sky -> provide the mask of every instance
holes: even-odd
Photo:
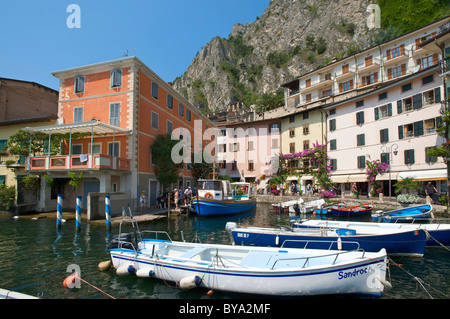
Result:
[[[0,0],[0,77],[36,82],[56,90],[60,82],[50,73],[55,71],[122,58],[128,49],[128,55],[137,57],[168,83],[183,74],[201,48],[217,36],[228,39],[234,24],[253,22],[268,8],[270,0],[73,0]],[[79,11],[72,9],[71,4],[78,5]],[[80,28],[76,27],[78,21]]]

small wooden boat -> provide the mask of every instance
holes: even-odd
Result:
[[[299,200],[293,200],[277,203],[272,204],[273,209],[278,212],[289,211],[290,207],[291,207],[296,204],[299,205],[300,205],[305,201],[301,198],[297,199]]]
[[[354,229],[355,231],[368,232],[373,232],[381,230],[379,229],[396,230],[410,230],[421,229],[425,231],[429,237],[426,242],[426,246],[446,246],[450,245],[450,224],[448,219],[444,219],[447,223],[440,222],[440,219],[434,219],[426,220],[422,219],[420,223],[385,223],[365,222],[343,221],[321,220],[304,220],[300,222],[305,226],[318,227],[345,228]],[[429,221],[432,223],[422,223],[425,221]]]
[[[321,207],[322,208],[317,208],[313,211],[317,214],[321,214],[322,215],[327,214],[331,214],[331,209],[334,208],[336,209],[339,208],[345,207],[345,203],[339,202],[341,203],[337,203]]]
[[[256,209],[256,195],[253,188],[250,183],[231,183],[225,180],[200,180],[199,182],[198,197],[193,197],[192,206],[195,209],[198,216],[213,216],[234,215],[250,211]]]
[[[373,202],[360,205],[349,207],[343,207],[331,208],[331,213],[335,216],[342,216],[346,217],[362,215],[368,213],[370,213],[374,207],[374,203]]]
[[[427,235],[423,230],[413,229],[379,229],[357,230],[350,228],[341,228],[319,227],[304,225],[300,223],[294,223],[292,228],[285,226],[274,228],[238,226],[235,222],[228,222],[226,226],[226,230],[232,237],[235,244],[276,247],[296,248],[307,249],[335,249],[342,250],[362,249],[366,251],[376,252],[384,247],[389,255],[420,257],[424,255],[426,245]]]
[[[398,209],[396,210],[385,212],[377,212],[372,215],[372,219],[376,222],[389,222],[387,223],[396,222],[401,222],[416,219],[420,219],[429,218],[433,210],[432,205],[428,204],[420,205]]]
[[[385,287],[390,285],[386,280],[387,255],[384,249],[377,252],[320,250],[307,249],[303,250],[297,249],[222,245],[178,242],[158,237],[145,239],[139,236],[132,249],[122,248],[120,241],[118,247],[110,250],[111,261],[118,275],[134,274],[138,277],[154,278],[174,283],[181,288],[192,288],[197,287],[219,291],[257,295],[280,296],[288,296],[344,294],[371,296],[381,296]],[[153,232],[159,236],[163,232]]]

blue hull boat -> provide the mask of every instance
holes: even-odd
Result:
[[[239,183],[231,183],[225,180],[200,180],[199,185],[198,196],[194,197],[192,201],[192,206],[195,210],[198,216],[222,216],[239,214],[253,210],[256,208],[256,200],[255,191],[251,184],[243,182]]]
[[[331,209],[335,208],[336,209],[345,207],[345,204],[343,203],[338,203],[334,204],[322,207],[314,210],[314,213],[323,215],[327,214],[331,214]]]
[[[203,198],[193,199],[192,205],[195,209],[197,214],[200,216],[214,216],[233,215],[242,213],[250,211],[256,209],[256,199],[240,201],[241,200],[218,200]]]
[[[426,205],[421,205],[403,208],[387,212],[376,213],[372,214],[372,219],[376,222],[398,222],[411,221],[415,219],[422,219],[429,218],[432,213],[433,207],[429,204],[424,204]]]
[[[372,252],[385,248],[388,254],[404,256],[422,257],[425,251],[427,236],[426,232],[420,229],[398,230],[387,230],[368,233],[359,233],[353,229],[345,228],[327,228],[323,227],[299,226],[293,229],[286,226],[279,228],[247,227],[241,227],[232,222],[228,222],[225,229],[230,233],[236,245],[248,245],[290,248],[313,249],[351,250],[360,249]]]

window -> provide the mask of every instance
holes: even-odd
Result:
[[[436,64],[437,64],[438,60],[438,56],[436,53],[435,55],[431,55],[427,57],[423,58],[417,62],[420,62],[421,66],[421,69],[424,69],[432,66]]]
[[[237,163],[236,161],[232,161],[231,164],[231,169],[232,171],[236,171],[238,170]]]
[[[119,156],[120,152],[120,146],[119,142],[112,142],[108,143],[108,155],[113,156]]]
[[[388,79],[391,79],[396,78],[401,76],[406,75],[406,64],[403,64],[397,67],[389,68],[387,71],[388,75]]]
[[[85,77],[83,76],[76,76],[75,79],[75,93],[79,93],[84,92]]]
[[[410,165],[415,163],[414,149],[410,149],[412,150],[405,150],[404,153],[405,160],[405,164]]]
[[[367,76],[362,76],[362,86],[365,86],[373,84],[378,82],[378,74],[376,71],[375,73]]]
[[[293,115],[292,114],[289,118],[289,123],[294,123],[295,121],[295,116]]]
[[[289,137],[295,137],[295,128],[290,128],[289,131]]]
[[[169,109],[173,109],[173,96],[169,94],[167,96],[167,106]]]
[[[290,147],[290,153],[295,153],[295,142],[288,144],[290,145],[289,149]]]
[[[226,144],[218,144],[218,152],[224,152],[222,153],[226,152]]]
[[[160,129],[159,128],[159,115],[157,113],[153,112],[151,114],[151,127],[156,130]]]
[[[279,132],[279,127],[278,123],[273,123],[269,125],[269,133],[274,132]]]
[[[167,134],[172,134],[173,128],[173,123],[171,121],[167,120],[166,124],[167,128]]]
[[[309,124],[307,124],[303,126],[303,135],[308,135],[309,133]]]
[[[392,105],[390,102],[389,104],[378,107],[374,109],[375,115],[375,120],[377,120],[392,116]]]
[[[340,93],[348,91],[353,89],[353,80],[348,81],[343,83],[339,83],[339,91]]]
[[[307,79],[305,82],[305,87],[307,88],[311,86],[311,79]]]
[[[112,70],[110,74],[110,86],[113,87],[120,87],[122,83],[122,70],[120,69],[114,69],[116,70]]]
[[[404,92],[408,91],[412,89],[412,85],[410,82],[409,84],[403,85],[402,88],[402,92]]]
[[[423,104],[422,97],[422,93],[417,94],[412,97],[412,102],[413,108],[414,110],[422,108]]]
[[[248,151],[253,150],[254,150],[254,141],[248,141],[248,146],[247,150],[250,150]]]
[[[226,129],[220,129],[219,134],[219,136],[226,136]]]
[[[7,141],[9,140],[5,139],[1,139],[0,142],[0,151],[6,151],[7,147]]]
[[[346,64],[342,66],[342,74],[345,74],[349,72],[349,66],[350,65]]]
[[[329,110],[329,115],[333,115],[336,114],[336,109],[333,109]]]
[[[239,143],[231,143],[229,144],[230,152],[238,152],[239,150]]]
[[[330,163],[331,169],[332,171],[336,171],[337,169],[337,159],[330,159]]]
[[[435,100],[434,95],[434,90],[430,90],[430,91],[423,92],[423,103],[425,106],[428,105],[434,104]]]
[[[334,140],[330,140],[330,150],[336,150],[337,148],[337,143],[336,139],[332,139]]]
[[[390,154],[388,153],[381,153],[380,158],[381,163],[390,164],[389,161],[390,163]]]
[[[366,166],[365,160],[365,156],[358,156],[357,159],[357,164],[359,169],[364,169]]]
[[[386,99],[388,97],[387,92],[383,92],[385,93],[379,94],[379,101]]]
[[[88,146],[89,152],[92,154],[101,154],[101,143],[96,143],[92,144],[92,150],[91,147],[91,143],[89,143]]]
[[[83,149],[82,144],[73,144],[72,146],[72,150],[71,154],[78,155],[78,154],[82,154]]]
[[[75,107],[73,111],[74,113],[73,117],[73,122],[76,123],[83,122],[83,107]]]
[[[336,119],[333,119],[329,120],[329,130],[332,131],[336,130]]]
[[[191,120],[191,112],[188,108],[186,111],[186,120],[190,122]]]
[[[386,51],[387,60],[389,60],[400,56],[405,55],[405,47],[404,45],[400,45],[400,46],[394,48]]]
[[[303,150],[306,150],[310,148],[309,140],[305,140],[304,142],[303,140]]]
[[[381,130],[380,131],[380,143],[385,143],[389,142],[389,133],[388,129],[383,129]]]
[[[184,105],[180,103],[179,104],[179,115],[183,117],[184,115]]]
[[[357,102],[356,101],[356,106],[357,108],[360,107],[364,106],[364,100],[362,100]]]
[[[250,171],[254,171],[254,160],[249,160],[248,166],[248,170]]]
[[[436,163],[437,161],[437,157],[435,156],[428,155],[427,152],[428,150],[433,148],[435,147],[426,147],[425,150],[426,163],[432,164],[430,163]]]
[[[365,57],[365,67],[371,66],[373,63],[373,57],[371,56],[367,56],[369,57]]]
[[[120,126],[120,108],[121,104],[119,103],[111,103],[110,106],[110,119],[109,124],[116,126]]]
[[[158,99],[159,87],[157,83],[153,82],[152,83],[151,90],[151,94],[153,98]]]
[[[365,134],[361,134],[357,135],[357,146],[364,146],[365,144]]]
[[[307,103],[311,102],[312,98],[311,99],[311,94],[306,94],[305,97],[305,102]]]
[[[422,80],[422,84],[425,85],[434,81],[433,75],[429,75],[429,76],[423,78]]]
[[[436,132],[436,119],[432,118],[434,119],[429,119],[424,121],[424,126],[426,135],[427,134],[432,134]]]
[[[356,124],[358,125],[362,125],[364,122],[364,111],[362,111],[357,113],[356,114]]]
[[[309,113],[310,112],[306,111],[304,112],[303,113],[303,120],[305,120],[309,118]]]

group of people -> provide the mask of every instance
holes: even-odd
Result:
[[[176,187],[170,197],[171,204],[174,204],[176,209],[178,209],[180,204],[184,203],[186,205],[190,203],[192,199],[192,195],[193,193],[191,188],[192,187],[188,186],[183,193],[181,188],[177,189]],[[163,196],[161,191],[156,199],[157,203],[157,207],[161,209],[167,209],[168,205],[168,199]],[[142,191],[140,198],[140,208],[141,214],[146,203],[146,198],[145,191]]]

